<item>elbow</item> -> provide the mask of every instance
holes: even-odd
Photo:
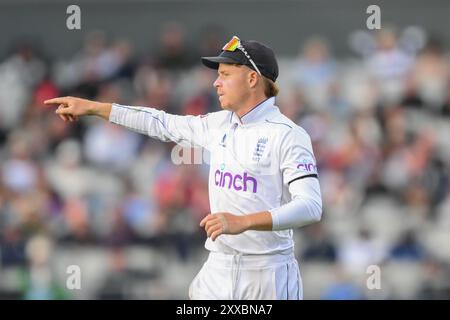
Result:
[[[321,200],[296,198],[291,202],[281,207],[270,210],[272,217],[272,230],[276,231],[280,230],[298,228],[321,221],[322,215],[322,207]]]
[[[313,212],[313,221],[311,222],[315,223],[320,222],[322,218],[323,209],[322,208],[322,203],[321,201],[319,202],[314,201],[313,206],[314,207]]]
[[[298,219],[296,225],[296,227],[300,227],[320,222],[322,218],[322,204],[320,200],[318,201],[315,199],[306,199],[308,200],[303,200],[303,207],[308,213],[308,218],[305,219],[305,217],[303,214],[303,219],[301,219],[301,214],[298,215]]]
[[[312,222],[316,223],[321,221],[322,217],[322,210],[320,209],[316,214],[314,218],[314,221]]]
[[[311,223],[317,223],[321,221],[322,215],[322,211],[319,211],[314,213],[311,219]]]

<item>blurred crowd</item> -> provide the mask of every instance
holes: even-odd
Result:
[[[205,234],[197,224],[209,211],[206,165],[176,165],[170,160],[174,144],[160,142],[93,117],[86,117],[77,122],[64,122],[42,101],[56,96],[69,95],[107,102],[154,107],[174,114],[197,115],[220,110],[213,83],[217,73],[201,66],[199,56],[217,55],[228,38],[225,31],[217,28],[204,33],[196,43],[187,37],[182,26],[172,22],[161,33],[157,50],[138,55],[127,39],[112,39],[101,31],[89,33],[79,51],[64,59],[47,57],[45,50],[30,41],[19,41],[0,63],[0,298],[46,299],[85,298],[187,298],[187,286],[179,285],[186,293],[164,289],[165,282],[152,290],[134,289],[130,283],[158,283],[158,279],[176,282],[184,275],[173,273],[191,266],[195,273],[200,268]],[[318,36],[299,40],[299,51],[297,56],[279,56],[280,73],[277,103],[281,111],[310,134],[318,164],[324,207],[323,222],[295,231],[296,253],[303,276],[306,298],[325,299],[446,299],[450,298],[450,65],[449,50],[439,40],[418,29],[382,29],[379,33],[359,31],[348,36],[352,53],[344,57],[335,57],[325,38]],[[92,282],[99,284],[87,294],[78,294],[66,289],[66,272],[57,269],[63,256],[71,256],[75,264],[85,249],[104,266]],[[146,252],[152,252],[152,261],[165,255],[174,258],[154,268],[132,269],[129,248],[142,248],[132,262],[147,261]],[[370,290],[365,286],[370,264],[381,269],[381,288]],[[181,283],[190,283],[189,274]]]

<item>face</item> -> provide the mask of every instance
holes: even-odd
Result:
[[[249,96],[252,83],[250,75],[251,69],[244,66],[240,66],[227,64],[220,64],[218,70],[218,76],[214,84],[218,94],[220,103],[222,108],[228,110],[235,111],[239,110],[239,106],[245,104]]]

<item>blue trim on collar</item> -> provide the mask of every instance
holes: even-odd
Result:
[[[269,97],[258,104],[251,109],[245,114],[240,118],[241,120],[246,116],[256,109],[257,108],[262,105],[267,101],[273,97]]]
[[[266,108],[274,107],[275,107],[275,97],[269,97],[256,105],[240,118],[233,112],[231,113],[230,122],[231,124],[233,119],[233,115],[234,115],[239,118],[240,121],[236,121],[241,124],[246,124],[251,123],[258,120],[258,115],[265,116],[269,110],[265,110],[267,109]],[[259,108],[260,106],[264,106],[267,107],[265,108]],[[263,118],[259,120],[263,121]],[[248,121],[244,121],[246,120],[246,117]]]
[[[269,121],[268,119],[264,120],[268,123],[278,124],[280,125],[284,125],[292,129],[293,128],[289,125],[284,123],[272,121]]]

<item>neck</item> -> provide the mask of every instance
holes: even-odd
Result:
[[[250,99],[241,107],[237,110],[235,111],[236,115],[240,118],[246,114],[256,106],[268,99],[265,95],[261,95],[261,96],[254,97]]]

